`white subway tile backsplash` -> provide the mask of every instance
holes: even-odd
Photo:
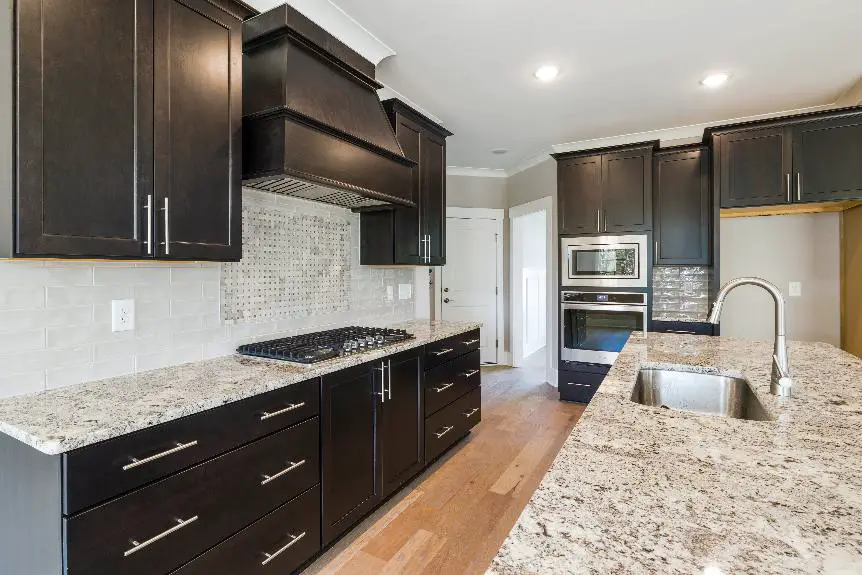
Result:
[[[6,282],[0,285],[0,310],[17,309],[28,309],[41,308],[45,306],[46,296],[45,289],[39,286],[23,287],[7,287]]]
[[[9,376],[0,375],[0,393],[4,396],[9,396],[25,394],[43,391],[45,388],[45,369],[28,373]]]
[[[21,309],[0,311],[0,332],[4,332],[51,327],[82,326],[93,322],[93,306],[78,306],[69,308],[43,309]]]
[[[45,348],[45,330],[39,329],[34,330],[32,329],[4,333],[0,334],[0,349],[5,353],[15,353],[41,349]]]
[[[50,308],[89,304],[108,303],[112,300],[133,298],[134,293],[133,284],[127,285],[101,286],[46,286],[46,305]]]
[[[88,364],[91,360],[91,348],[88,344],[83,346],[57,349],[42,349],[17,353],[5,353],[0,356],[0,374],[6,375],[23,374],[53,368],[58,368],[81,364]]]
[[[100,362],[60,369],[47,369],[45,383],[48,390],[78,384],[82,382],[130,374],[135,370],[131,356],[109,361]]]

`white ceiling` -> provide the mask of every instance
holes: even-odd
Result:
[[[510,170],[555,144],[727,119],[831,103],[862,75],[861,1],[854,0],[488,0],[333,0],[340,8],[397,53],[379,63],[377,79],[440,118],[456,135],[449,140],[448,163],[455,166]],[[711,92],[698,84],[705,73],[721,70],[733,74],[728,86]],[[536,67],[548,62],[560,66],[559,80],[545,85],[532,78]],[[278,3],[271,0],[251,0],[259,9]],[[492,148],[509,148],[507,155],[492,155]]]

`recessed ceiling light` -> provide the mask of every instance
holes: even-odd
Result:
[[[498,155],[502,155],[508,153],[509,150],[505,148],[496,148],[491,150],[492,154]]]
[[[729,74],[725,73],[717,73],[715,74],[711,74],[707,76],[702,80],[701,79],[701,84],[709,88],[717,88],[723,85],[727,82],[729,78]]]
[[[558,76],[559,72],[558,67],[551,65],[546,65],[538,68],[534,74],[535,77],[541,81],[545,82],[549,82],[553,80]]]

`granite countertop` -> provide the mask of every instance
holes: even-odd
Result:
[[[493,561],[489,573],[501,575],[584,573],[692,574],[783,573],[862,573],[862,361],[828,344],[792,342],[788,351],[794,379],[793,398],[783,400],[769,394],[772,343],[672,334],[634,335],[624,349]],[[686,367],[699,371],[745,376],[776,421],[746,421],[646,407],[629,400],[640,367]]]
[[[290,385],[478,328],[481,324],[472,322],[443,322],[417,320],[390,326],[405,329],[414,334],[415,338],[371,352],[334,359],[308,366],[236,355],[228,356],[22,396],[0,399],[0,431],[46,454],[55,455]]]

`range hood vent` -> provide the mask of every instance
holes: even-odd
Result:
[[[245,21],[243,31],[243,186],[355,209],[390,205],[414,207],[412,179],[415,162],[405,157],[377,94],[382,85],[375,80],[373,65],[287,4]]]

